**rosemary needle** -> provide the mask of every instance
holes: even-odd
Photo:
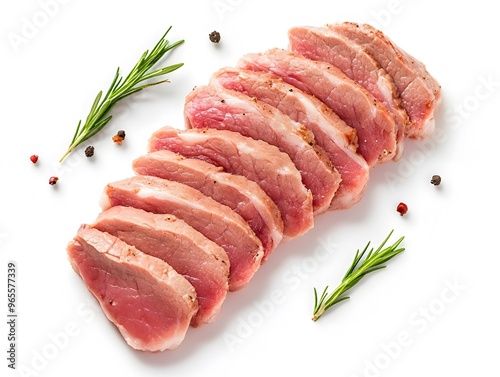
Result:
[[[168,29],[151,51],[145,51],[139,60],[127,76],[123,78],[120,73],[120,69],[118,66],[113,80],[107,92],[104,96],[102,90],[98,93],[92,105],[89,113],[83,125],[81,119],[78,124],[72,140],[67,150],[60,160],[61,162],[79,145],[97,133],[110,121],[112,117],[109,113],[112,108],[122,99],[147,87],[170,81],[166,79],[154,82],[144,83],[144,81],[164,75],[174,71],[181,67],[183,63],[174,64],[166,67],[150,71],[153,66],[168,52],[184,42],[184,39],[171,44],[166,37],[171,28],[170,26]]]
[[[343,296],[346,292],[358,283],[363,277],[372,272],[385,268],[384,264],[397,255],[406,249],[398,247],[405,237],[399,238],[392,246],[384,247],[394,231],[392,230],[379,247],[375,251],[372,247],[363,261],[361,260],[368,250],[370,243],[369,241],[361,253],[357,249],[353,262],[343,278],[341,283],[332,293],[328,294],[328,285],[323,291],[319,299],[316,288],[314,288],[314,308],[312,320],[316,321],[331,307],[345,300],[349,299],[349,296]]]

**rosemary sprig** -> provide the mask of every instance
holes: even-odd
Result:
[[[118,66],[113,80],[108,90],[104,96],[102,90],[98,93],[92,105],[89,113],[83,125],[81,119],[78,124],[72,140],[67,150],[60,160],[61,162],[79,145],[96,134],[111,120],[112,116],[108,115],[111,110],[119,101],[128,96],[148,87],[170,81],[166,79],[149,83],[140,84],[147,80],[167,74],[176,70],[181,67],[183,63],[175,64],[162,68],[151,71],[150,70],[166,53],[184,42],[184,39],[171,44],[166,37],[171,28],[170,26],[168,29],[151,51],[145,51],[139,60],[130,72],[124,79],[120,74],[120,69]]]
[[[385,245],[393,233],[393,229],[389,234],[379,247],[375,251],[372,247],[363,261],[361,260],[370,246],[370,241],[366,246],[361,253],[357,249],[353,262],[343,278],[341,283],[332,293],[328,294],[328,286],[326,287],[318,300],[318,294],[316,288],[314,288],[314,308],[312,320],[316,321],[332,306],[350,298],[349,296],[341,296],[358,283],[363,277],[372,272],[385,268],[384,264],[397,255],[406,249],[398,247],[405,237],[399,238],[395,243],[387,247]]]

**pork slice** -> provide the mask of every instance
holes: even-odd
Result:
[[[406,135],[415,138],[423,138],[429,136],[435,128],[435,112],[440,101],[441,93],[439,84],[427,71],[424,65],[396,45],[382,32],[367,24],[358,24],[350,22],[328,25],[329,28],[361,45],[380,65],[392,78],[398,90],[410,121],[406,128]]]
[[[329,159],[324,150],[316,146],[314,136],[307,128],[291,119],[276,108],[240,92],[227,89],[213,81],[212,85],[196,87],[186,98],[184,111],[186,118],[186,126],[196,128],[210,128],[234,131],[251,138],[265,141],[278,147],[282,152],[287,153],[301,174],[303,183],[311,192],[313,196],[313,207],[316,215],[325,212],[329,207],[340,182],[340,174],[333,168]]]
[[[313,60],[323,61],[334,65],[350,78],[368,90],[373,96],[384,104],[393,116],[397,126],[397,150],[395,159],[401,157],[408,115],[403,107],[401,99],[393,80],[371,55],[367,53],[365,49],[353,41],[326,27],[319,27],[303,26],[291,28],[288,33],[289,41],[289,48],[293,51]]]
[[[244,136],[237,132],[213,129],[196,129],[180,130],[169,127],[164,127],[153,134],[149,141],[149,151],[154,151],[166,149],[190,158],[197,158],[221,167],[229,173],[242,175],[257,183],[275,203],[280,211],[284,226],[284,236],[291,238],[305,233],[313,227],[313,216],[312,195],[303,185],[300,173],[295,166],[288,155],[282,152],[278,148],[263,141]]]
[[[184,339],[192,318],[196,314],[198,307],[195,289],[186,279],[165,262],[142,252],[112,235],[83,225],[67,248],[68,257],[73,268],[81,277],[89,291],[95,296],[108,319],[115,324],[127,343],[134,349],[153,352],[177,348]]]
[[[276,205],[257,183],[243,176],[223,172],[222,168],[198,159],[188,158],[168,150],[162,150],[146,154],[136,159],[133,163],[133,168],[136,174],[154,176],[183,183],[194,188],[211,197],[218,202],[231,208],[246,220],[263,245],[264,250],[263,263],[281,241],[283,237],[283,223],[279,210]]]
[[[184,184],[156,177],[146,176],[135,176],[117,182],[109,183],[104,190],[100,203],[103,210],[116,206],[126,206],[138,208],[154,213],[171,214],[183,220],[226,251],[230,262],[229,290],[235,291],[245,287],[258,269],[260,265],[263,254],[262,244],[246,222],[230,208],[219,203],[195,189]]]
[[[357,144],[357,135],[355,130],[347,125],[328,107],[316,98],[285,82],[280,78],[274,75],[262,72],[257,72],[229,67],[224,67],[212,75],[211,81],[215,80],[221,85],[229,89],[241,92],[277,108],[292,119],[308,128],[313,133],[317,144],[324,149],[336,170],[340,173],[341,181],[339,186],[331,203],[330,209],[344,209],[350,207],[361,199],[366,186],[369,175],[369,169],[365,160],[356,152]]]
[[[133,246],[147,254],[165,261],[177,272],[186,278],[196,291],[199,306],[197,314],[191,319],[191,325],[195,327],[215,321],[220,312],[228,291],[229,261],[227,254],[221,247],[203,235],[185,222],[172,215],[166,214],[156,214],[132,207],[115,206],[101,212],[91,227],[110,234]]]
[[[358,150],[370,166],[393,159],[396,151],[396,137],[397,129],[394,119],[385,106],[363,87],[349,78],[335,66],[329,63],[314,61],[294,52],[275,48],[262,53],[244,55],[237,64],[239,68],[273,73],[287,82],[306,92],[315,96],[336,112],[338,116],[350,126],[356,129],[358,134]]]

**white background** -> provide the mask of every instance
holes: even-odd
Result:
[[[499,323],[497,268],[500,261],[497,239],[499,203],[496,182],[499,142],[500,54],[498,47],[498,14],[483,0],[458,3],[416,0],[270,2],[261,0],[153,1],[4,1],[0,6],[1,139],[0,254],[1,376],[41,376],[136,375],[159,376],[247,376],[276,374],[344,376],[486,376],[497,370]],[[318,25],[343,21],[369,22],[385,31],[397,44],[422,61],[442,85],[443,105],[437,117],[437,133],[425,142],[408,142],[402,161],[374,167],[364,199],[350,210],[322,215],[308,234],[279,247],[245,290],[230,294],[216,323],[188,331],[185,341],[177,350],[150,355],[132,350],[106,318],[67,261],[65,248],[82,222],[90,222],[99,214],[99,196],[106,183],[132,175],[131,161],[145,152],[148,135],[165,125],[183,128],[183,99],[194,86],[206,83],[211,73],[226,65],[234,65],[242,54],[287,46],[287,29],[299,25]],[[171,24],[170,40],[187,40],[162,63],[185,62],[185,66],[170,75],[171,83],[142,92],[117,106],[111,124],[91,142],[95,147],[95,158],[85,158],[81,147],[62,164],[57,162],[67,147],[79,119],[85,117],[97,91],[107,88],[117,66],[126,73],[146,48],[151,48]],[[404,235],[405,252],[389,263],[388,269],[368,277],[351,292],[351,299],[335,308],[315,323],[311,321],[313,287],[336,286],[353,258],[354,252],[370,240],[377,244],[394,228],[394,238]],[[17,264],[17,371],[7,369],[7,261]],[[121,128],[128,134],[122,146],[114,145],[110,137]],[[222,40],[219,46],[207,40],[212,29],[220,31]],[[402,218],[395,210],[400,200],[408,203],[409,213]],[[442,185],[436,188],[429,183],[432,174],[442,175]],[[47,179],[56,174],[60,179],[56,186],[50,186]],[[33,166],[28,157],[38,153],[40,162]]]

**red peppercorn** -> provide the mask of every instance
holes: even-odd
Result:
[[[53,177],[50,177],[49,182],[50,185],[55,185],[59,179],[59,178],[55,176],[51,176]]]
[[[38,155],[32,155],[30,158],[31,162],[35,164],[37,163],[38,159]]]
[[[405,203],[401,202],[400,202],[397,207],[397,212],[399,212],[401,216],[402,216],[407,213],[408,209],[408,207]]]

